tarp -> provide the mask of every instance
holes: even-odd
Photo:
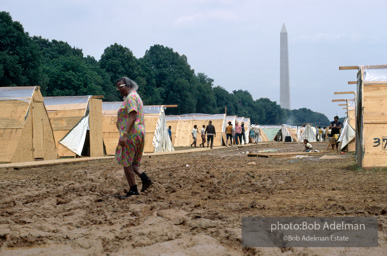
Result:
[[[354,139],[355,139],[355,131],[352,127],[348,122],[348,118],[346,118],[344,122],[342,131],[338,141],[340,142],[341,140],[341,149],[342,149],[346,146]]]
[[[89,115],[84,116],[79,123],[61,140],[58,142],[79,156],[81,156],[85,141],[86,137],[87,130],[89,129]]]
[[[367,82],[374,82],[387,81],[387,68],[370,68],[364,67],[364,81]]]
[[[316,142],[316,130],[315,128],[310,126],[311,125],[306,125],[305,129],[301,134],[299,140],[299,142],[303,142],[305,138],[306,139],[310,142]]]
[[[281,126],[273,125],[264,125],[266,126],[261,126],[261,128],[266,135],[269,141],[273,141],[276,135],[281,128]]]
[[[157,109],[157,106],[144,106],[144,112],[148,114],[151,113],[155,113],[157,112],[157,110],[160,115],[158,120],[156,126],[152,143],[154,147],[155,151],[153,152],[167,152],[174,151],[174,149],[168,133],[168,129],[166,123],[165,114],[165,110],[163,106],[159,106]]]

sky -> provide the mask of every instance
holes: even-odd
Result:
[[[169,47],[180,54],[187,56],[188,62],[196,73],[204,73],[214,80],[214,85],[221,86],[230,92],[239,89],[250,91],[254,99],[267,98],[279,104],[280,50],[280,31],[284,23],[288,33],[291,110],[305,107],[324,114],[331,120],[334,115],[345,116],[345,111],[337,102],[333,103],[331,99],[350,98],[352,95],[334,95],[334,91],[353,91],[357,85],[348,85],[348,81],[356,81],[356,70],[340,71],[338,66],[387,64],[387,0],[216,0],[34,0],[0,0],[0,10],[9,12],[14,20],[22,23],[26,32],[33,36],[64,41],[99,60],[105,48],[115,43],[120,44],[130,49],[137,58],[141,58],[152,45],[159,44]]]

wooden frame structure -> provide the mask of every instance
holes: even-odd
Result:
[[[226,120],[226,114],[184,114],[186,115],[172,116],[166,116],[166,120],[167,126],[172,126],[172,143],[174,147],[188,147],[192,142],[192,137],[191,133],[193,129],[194,125],[197,125],[198,131],[198,141],[197,145],[201,144],[201,136],[200,132],[203,125],[207,126],[210,120],[215,127],[216,133],[217,134],[214,139],[213,146],[222,146],[222,141],[225,134]]]
[[[152,106],[143,106],[144,115],[145,129],[146,130],[144,152],[149,153],[174,151],[167,129],[165,118],[165,105],[156,105]],[[123,102],[103,102],[102,110],[103,128],[103,139],[107,156],[108,155],[114,155],[118,144],[119,134],[116,124],[117,120],[117,112]],[[177,107],[177,105],[168,105],[171,107]]]
[[[72,157],[81,156],[100,157],[104,156],[103,142],[102,137],[102,96],[59,96],[57,97],[44,97],[44,100],[53,129],[56,143],[58,150],[59,157]],[[67,138],[77,131],[82,130],[78,143],[82,143],[80,150],[76,150],[72,147],[66,146],[63,140]],[[84,129],[79,128],[81,124],[86,124]]]
[[[385,110],[385,106],[387,106],[387,65],[373,65],[371,66],[358,66],[340,67],[340,70],[348,70],[353,69],[358,71],[357,76],[357,92],[355,116],[356,116],[356,148],[357,162],[362,168],[379,167],[387,167],[387,116]],[[348,110],[348,115],[351,113]]]
[[[35,86],[28,86],[26,87],[0,87],[0,143],[2,146],[0,149],[0,162],[7,163],[24,162],[38,160],[52,160],[58,158],[52,127],[47,113],[39,87]]]

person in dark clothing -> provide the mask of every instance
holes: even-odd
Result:
[[[213,141],[215,136],[216,138],[216,133],[215,128],[212,124],[212,121],[209,121],[209,123],[206,128],[205,132],[207,136],[207,147],[208,149],[210,143],[211,148],[212,150],[213,146]],[[210,142],[211,140],[211,144]]]
[[[338,143],[339,145],[338,139],[340,136],[340,131],[342,127],[342,124],[339,120],[338,116],[335,116],[334,119],[334,121],[330,123],[329,129],[331,129],[331,132],[329,141],[331,142],[332,148],[334,151],[336,145],[336,150],[338,150]]]
[[[168,133],[171,141],[172,143],[172,137],[171,126],[168,127]]]
[[[245,134],[245,130],[246,132],[245,128],[245,124],[243,121],[241,127],[242,125],[242,133],[241,146],[242,144],[242,138],[244,142],[246,144],[247,144]]]

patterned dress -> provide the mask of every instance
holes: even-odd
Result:
[[[117,116],[117,123],[119,130],[120,136],[124,136],[126,137],[126,144],[123,148],[118,144],[115,155],[116,160],[121,166],[128,167],[134,165],[140,165],[140,163],[144,148],[145,134],[145,129],[143,107],[143,103],[140,97],[136,91],[132,91],[125,99],[123,103],[118,111]],[[136,120],[131,131],[125,136],[124,134],[128,124],[129,118],[129,113],[133,111],[137,112]]]

